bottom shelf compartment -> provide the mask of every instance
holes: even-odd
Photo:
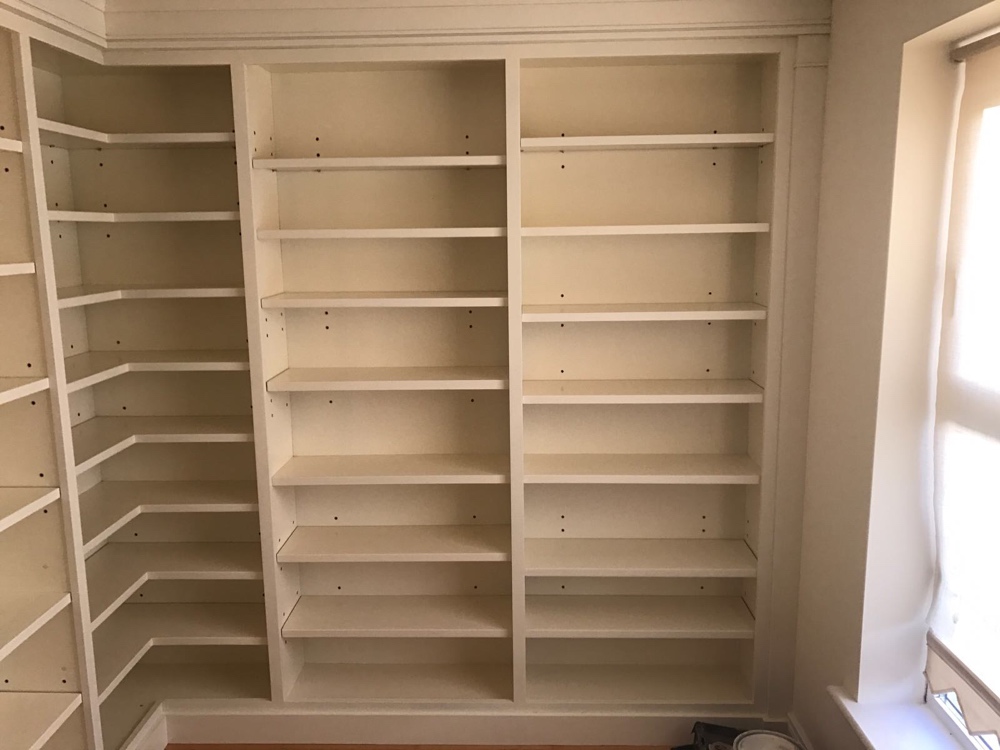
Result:
[[[41,750],[49,746],[49,742],[79,707],[82,701],[80,693],[53,693],[7,692],[0,694],[0,735],[3,739],[4,750]]]

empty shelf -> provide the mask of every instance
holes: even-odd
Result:
[[[268,392],[353,391],[410,390],[499,390],[508,388],[507,368],[501,367],[380,367],[376,368],[290,368],[271,379],[267,385]]]
[[[364,157],[327,157],[305,158],[255,158],[253,162],[254,168],[276,171],[327,171],[350,170],[385,170],[496,167],[505,166],[506,160],[505,156],[481,155],[462,155],[456,156]]]
[[[264,608],[262,604],[240,603],[169,602],[125,604],[94,633],[94,648],[99,698],[104,701],[153,646],[189,646],[266,645]]]
[[[506,236],[506,229],[502,227],[429,227],[427,228],[369,228],[317,229],[259,229],[256,236],[261,240],[311,240],[334,239],[400,239],[501,237]]]
[[[265,309],[329,308],[384,308],[497,307],[507,306],[507,297],[501,292],[354,292],[288,292],[263,298],[260,305]]]
[[[220,371],[248,371],[248,350],[194,351],[157,351],[91,352],[67,358],[65,362],[69,393],[73,392],[130,372],[197,372]]]
[[[259,544],[242,542],[208,543],[171,542],[167,543],[109,543],[86,561],[92,622],[95,629],[145,583],[150,580],[261,580],[261,552]]]
[[[493,596],[301,596],[282,628],[282,637],[287,638],[456,638],[509,637],[511,632],[511,601],[509,597]]]
[[[9,403],[45,390],[49,388],[49,378],[42,378],[0,377],[0,405]]]
[[[275,486],[303,486],[377,484],[500,484],[509,482],[509,458],[505,455],[475,454],[443,454],[437,455],[417,454],[388,455],[297,456],[290,459],[274,474],[272,481]]]
[[[56,501],[60,498],[60,490],[56,488],[37,487],[23,488],[0,487],[0,533],[36,512]]]
[[[107,146],[142,148],[221,145],[235,143],[235,134],[230,132],[108,133],[46,119],[39,118],[39,127],[42,145],[64,148],[99,148]]]
[[[0,692],[0,725],[4,732],[4,750],[42,750],[48,741],[75,711],[80,707],[82,700],[80,693]]]
[[[567,236],[609,236],[642,235],[701,234],[760,233],[766,233],[770,229],[768,223],[714,223],[710,224],[672,224],[650,225],[605,225],[549,227],[523,227],[521,232],[524,237]]]
[[[127,287],[99,285],[59,289],[59,308],[64,309],[122,300],[229,298],[244,297],[244,289],[237,287]]]
[[[251,417],[205,417],[183,416],[179,417],[93,417],[72,429],[77,473],[82,473],[137,443],[190,443],[253,442],[253,426]]]
[[[8,591],[0,595],[0,661],[3,660],[70,604],[70,594],[65,592]]]
[[[527,596],[526,605],[526,636],[534,638],[605,638],[752,639],[754,634],[754,620],[743,600],[738,597],[697,596],[569,596],[565,595],[547,596]]]
[[[36,267],[34,262],[24,262],[22,263],[0,263],[0,277],[30,275],[35,273]]]
[[[48,210],[49,221],[60,222],[112,223],[148,223],[171,222],[239,221],[239,213],[235,211],[195,211],[173,212],[109,212]]]
[[[677,704],[682,705],[729,704],[744,704],[752,702],[751,690],[737,669],[711,665],[701,666],[619,665],[609,664],[580,665],[566,664],[529,664],[527,672],[527,694],[529,702],[538,703]]]
[[[105,746],[109,750],[123,747],[126,740],[150,709],[162,701],[174,699],[205,700],[234,699],[268,699],[270,694],[267,663],[216,663],[198,664],[176,663],[146,663],[136,666],[101,706],[101,714]]]
[[[704,454],[527,454],[525,458],[525,483],[645,484],[758,484],[760,480],[760,469],[748,456]]]
[[[347,526],[297,527],[277,552],[278,563],[390,562],[437,562],[506,561],[510,559],[510,527],[494,525],[438,526]]]
[[[0,151],[19,153],[23,153],[23,145],[22,141],[13,139],[0,137]]]
[[[526,576],[621,577],[710,578],[751,578],[756,576],[757,561],[747,544],[741,540],[643,539],[526,539],[525,544]]]
[[[512,673],[509,665],[495,664],[395,664],[308,663],[303,666],[288,698],[292,702],[326,702],[331,701],[420,703],[502,701],[510,701],[512,696]]]
[[[695,304],[591,304],[569,305],[527,305],[522,308],[522,320],[526,322],[622,322],[645,321],[706,321],[729,320],[764,320],[767,314],[766,308],[752,303],[729,303]]]
[[[521,151],[526,152],[539,152],[668,149],[757,147],[775,142],[773,133],[750,133],[710,134],[696,133],[692,134],[552,137],[521,138]]]
[[[85,554],[90,554],[133,519],[144,513],[196,513],[252,512],[257,510],[257,494],[256,483],[252,481],[133,481],[129,482],[102,482],[80,495],[81,519]]]
[[[706,404],[759,403],[763,401],[763,389],[750,380],[530,380],[524,382],[524,404]]]

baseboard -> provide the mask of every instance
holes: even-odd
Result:
[[[167,717],[162,704],[158,704],[150,711],[123,746],[122,750],[165,750],[169,742],[169,734]]]
[[[794,712],[789,712],[788,719],[789,733],[802,745],[808,750],[815,750],[815,747]]]

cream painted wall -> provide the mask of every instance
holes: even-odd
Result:
[[[828,685],[841,685],[862,701],[917,699],[921,692],[920,663],[926,613],[933,581],[932,525],[926,479],[933,362],[929,359],[940,301],[936,273],[946,181],[951,113],[959,69],[947,61],[948,42],[989,24],[1000,4],[968,0],[835,0],[822,176],[815,315],[794,714],[818,750],[844,750],[861,746],[827,693]],[[904,73],[904,44],[979,7],[976,13],[907,46]]]

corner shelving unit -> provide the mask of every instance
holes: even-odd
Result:
[[[88,612],[83,625],[94,660],[90,686],[100,713],[99,750],[119,750],[155,701],[220,691],[239,675],[230,696],[243,698],[254,685],[257,697],[267,697],[261,571],[235,159],[229,73],[225,68],[123,68],[112,71],[37,43],[31,46],[36,120],[46,203],[39,208],[54,260],[57,351],[66,411],[71,502],[79,508],[78,548],[85,567]],[[185,682],[184,675],[206,683]]]

